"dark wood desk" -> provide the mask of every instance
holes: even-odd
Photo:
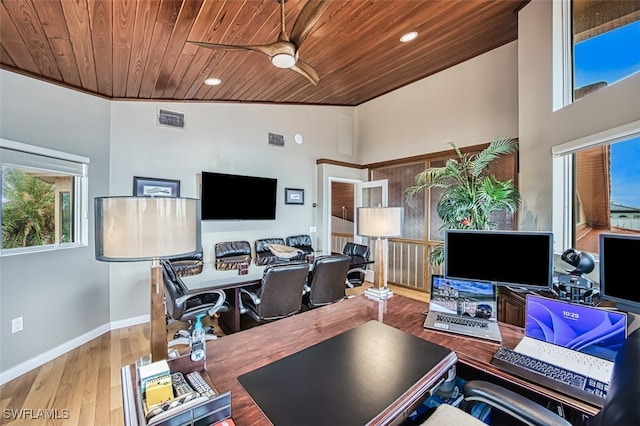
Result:
[[[242,375],[351,329],[372,319],[376,319],[398,329],[446,347],[456,352],[458,362],[518,387],[524,392],[533,392],[539,395],[562,403],[588,415],[595,415],[599,408],[511,375],[490,364],[491,358],[500,345],[490,342],[437,331],[425,330],[422,326],[425,317],[420,313],[428,309],[428,304],[396,295],[388,301],[378,302],[360,296],[238,333],[207,343],[207,371],[218,391],[232,391],[232,416],[237,425],[266,425],[271,424],[236,378]],[[523,336],[522,328],[501,323],[501,330],[504,345],[513,349]]]

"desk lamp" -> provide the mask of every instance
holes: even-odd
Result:
[[[402,231],[403,207],[362,207],[358,209],[357,234],[361,236],[376,238],[375,245],[374,286],[365,290],[365,295],[370,298],[376,300],[386,300],[392,297],[393,293],[387,286],[387,281],[385,271],[388,257],[383,245],[383,239],[400,236]]]
[[[201,245],[200,226],[200,201],[196,199],[165,197],[140,197],[125,196],[121,197],[95,197],[95,256],[97,260],[111,262],[134,262],[151,260],[151,328],[150,337],[152,362],[167,359],[167,348],[163,280],[159,258],[192,253],[197,251]]]

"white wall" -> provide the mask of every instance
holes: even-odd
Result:
[[[95,261],[93,241],[93,207],[90,203],[89,247],[0,257],[0,373],[104,325],[109,323],[109,280],[107,264]],[[109,127],[110,119],[109,102],[0,69],[0,137],[11,140],[79,155],[90,158],[89,173],[89,195],[91,199],[108,191],[109,156]],[[24,331],[11,334],[11,318],[24,317]]]
[[[310,234],[310,226],[319,226],[313,202],[320,204],[316,192],[316,159],[327,158],[339,161],[354,162],[353,156],[339,153],[340,135],[344,136],[339,123],[354,115],[354,108],[216,103],[191,103],[111,102],[111,152],[112,170],[110,182],[111,195],[131,195],[133,175],[181,180],[181,196],[198,197],[197,174],[205,171],[278,178],[276,221],[202,221],[203,236],[202,241],[205,259],[212,261],[215,242],[235,240],[247,240],[252,244],[257,239],[271,237],[285,237],[298,234]],[[149,309],[149,264],[111,264],[111,320],[119,320],[147,313]],[[157,107],[185,113],[186,128],[182,130],[156,125]],[[305,205],[284,205],[284,191],[285,187],[305,189]],[[268,132],[284,135],[286,145],[282,148],[267,145]],[[304,144],[298,145],[292,141],[295,133],[304,135]],[[227,203],[235,200],[219,200]]]
[[[553,64],[553,37],[552,16],[553,2],[542,0],[534,0],[519,12],[519,42],[520,53],[518,59],[519,98],[520,184],[524,202],[520,228],[530,230],[552,230],[552,147],[576,139],[636,121],[640,119],[640,73],[636,73],[624,80],[600,90],[560,110],[553,111],[553,71],[559,64]]]
[[[513,42],[468,61],[380,97],[357,107],[357,152],[358,162],[364,164],[451,149],[445,142],[451,140],[459,146],[474,145],[487,142],[498,136],[518,136],[518,81],[517,74],[518,42]]]

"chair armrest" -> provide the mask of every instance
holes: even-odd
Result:
[[[240,292],[249,296],[251,300],[256,306],[260,304],[260,299],[257,294],[257,293],[251,291],[244,288],[240,288]]]
[[[197,298],[203,295],[218,295],[218,297],[215,304],[207,311],[210,316],[212,316],[222,308],[226,301],[226,293],[222,290],[202,290],[200,291],[194,291],[182,296],[178,297],[174,303],[178,306],[186,306],[187,301],[193,298]]]
[[[465,384],[464,389],[465,401],[474,401],[483,402],[530,425],[541,426],[571,426],[571,423],[550,410],[534,402],[523,396],[495,384],[486,381],[472,380]]]

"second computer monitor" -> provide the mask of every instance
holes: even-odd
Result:
[[[640,235],[622,234],[599,234],[600,295],[603,300],[610,300],[616,302],[618,309],[629,312],[640,313]]]
[[[496,285],[502,285],[535,290],[549,290],[552,284],[553,272],[553,234],[549,232],[501,231],[463,230],[446,230],[444,244],[444,275],[448,278],[490,282]]]

